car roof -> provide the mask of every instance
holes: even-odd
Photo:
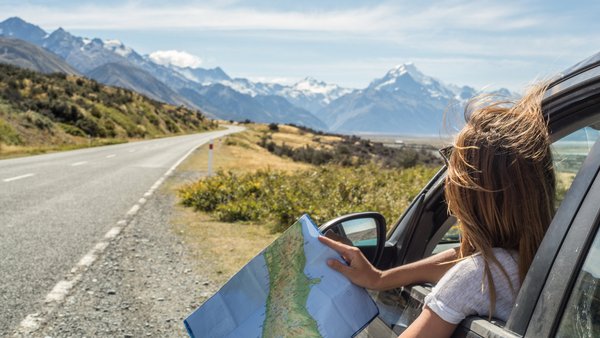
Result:
[[[546,94],[545,99],[552,97],[588,82],[600,78],[600,52],[585,59],[561,72],[551,81]]]

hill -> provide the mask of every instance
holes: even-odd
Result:
[[[54,54],[44,49],[22,40],[2,37],[0,37],[0,63],[9,64],[28,69],[44,73],[55,73],[59,72],[74,75],[79,73],[64,61]]]
[[[144,138],[193,132],[215,128],[216,124],[206,118],[201,112],[159,102],[145,97],[129,90],[102,85],[93,80],[61,73],[44,74],[8,65],[0,65],[0,144],[20,146],[75,145],[90,142],[91,137],[102,140],[117,139]]]

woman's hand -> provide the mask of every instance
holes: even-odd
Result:
[[[331,259],[327,261],[328,266],[346,276],[350,281],[359,286],[378,291],[382,272],[374,267],[366,258],[358,248],[341,243],[323,236],[319,236],[319,241],[339,253],[347,263],[347,265],[339,261],[340,260]]]

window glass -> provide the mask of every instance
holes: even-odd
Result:
[[[557,193],[556,200],[558,206],[563,199],[566,192],[570,186],[576,174],[580,168],[595,142],[598,138],[600,134],[598,130],[591,127],[585,127],[553,143],[552,148],[555,172],[557,180],[557,184],[556,189]]]
[[[600,337],[600,237],[597,233],[593,244],[589,251],[584,264],[578,277],[574,287],[564,314],[560,324],[557,337]]]

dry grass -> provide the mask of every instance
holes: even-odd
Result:
[[[222,139],[219,139],[214,142],[213,157],[213,172],[220,170],[238,172],[251,172],[263,169],[269,169],[287,171],[300,170],[310,168],[311,165],[303,163],[295,162],[289,159],[284,159],[270,153],[265,149],[256,144],[260,139],[260,126],[253,125],[245,132],[228,136]],[[208,145],[204,145],[197,150],[193,155],[180,165],[179,170],[186,171],[206,171],[208,166]]]
[[[175,212],[176,216],[173,220],[174,230],[178,233],[183,235],[196,258],[200,270],[206,273],[208,278],[220,284],[224,283],[229,278],[275,239],[277,235],[271,234],[267,227],[257,225],[219,222],[212,219],[208,215],[196,212],[182,206],[177,206]],[[206,266],[207,260],[212,266]]]
[[[222,284],[276,238],[279,234],[272,234],[270,226],[259,224],[233,223],[218,222],[206,214],[178,205],[175,209],[173,221],[175,232],[183,235],[185,241],[190,247],[202,269],[211,280]],[[228,136],[214,142],[213,158],[213,171],[220,170],[230,170],[238,173],[255,171],[261,169],[272,169],[286,171],[291,171],[310,168],[309,164],[299,163],[270,154],[267,150],[257,145],[263,131],[267,130],[267,125],[247,125],[248,131]],[[204,145],[196,151],[178,167],[177,172],[206,172],[208,160],[208,145]],[[168,188],[174,194],[179,186],[169,185],[164,188]],[[204,266],[208,260],[212,266]]]
[[[249,129],[258,133],[256,135],[263,135],[267,133],[271,135],[272,141],[280,145],[284,143],[288,146],[295,148],[303,147],[307,145],[314,148],[332,148],[332,144],[338,142],[342,141],[342,138],[338,136],[328,135],[318,135],[304,131],[296,127],[287,125],[278,125],[278,131],[270,131],[267,125],[249,125]]]
[[[86,140],[85,142],[74,144],[51,145],[43,146],[31,146],[7,145],[0,142],[0,159],[5,159],[28,156],[49,153],[74,150],[78,149],[124,143],[129,142],[125,139],[96,139],[90,142]]]

